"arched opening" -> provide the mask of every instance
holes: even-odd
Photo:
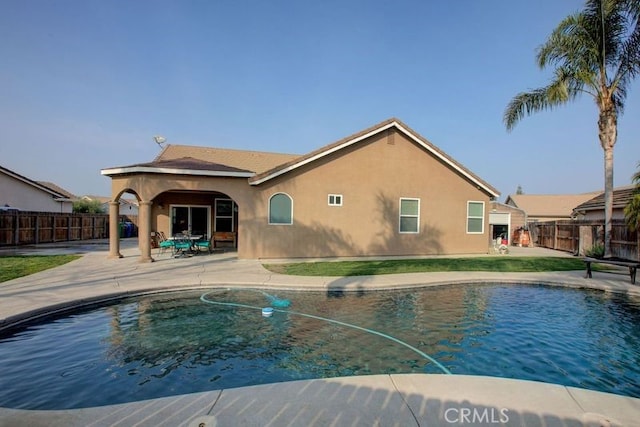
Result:
[[[198,191],[168,190],[157,195],[153,201],[151,224],[152,232],[160,233],[168,237],[184,234],[203,236],[211,240],[214,247],[226,250],[237,250],[238,216],[239,208],[237,202],[230,196],[222,192],[212,191]]]
[[[119,203],[118,209],[119,237],[122,238],[137,237],[139,233],[139,226],[140,222],[139,213],[139,204],[141,199],[137,192],[131,188],[127,188],[120,192],[114,201]]]

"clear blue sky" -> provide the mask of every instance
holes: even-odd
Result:
[[[571,193],[603,189],[603,153],[597,138],[597,110],[592,100],[586,97],[571,105],[525,118],[511,133],[507,133],[501,119],[508,101],[519,92],[545,85],[550,71],[540,71],[535,64],[535,51],[561,19],[582,7],[582,0],[493,1],[326,0],[320,1],[166,0],[3,0],[0,18],[0,165],[33,179],[51,181],[76,194],[110,194],[110,180],[100,175],[101,168],[151,161],[160,150],[151,137],[160,133],[171,143],[304,154],[391,117],[397,117],[501,191],[501,201],[520,184],[526,193]],[[615,185],[628,185],[640,158],[640,81],[631,86],[625,113],[619,120],[619,136],[615,151]]]

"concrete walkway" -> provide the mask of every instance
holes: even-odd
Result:
[[[207,392],[104,407],[59,411],[28,411],[0,408],[0,426],[81,426],[178,425],[209,426],[287,426],[330,425],[433,426],[446,425],[571,426],[640,425],[640,399],[631,398],[550,384],[486,377],[407,374],[340,378],[292,382]],[[640,286],[629,284],[629,277],[594,272],[594,279],[584,279],[584,271],[555,273],[492,273],[480,272],[420,273],[342,278],[285,276],[268,272],[257,260],[239,260],[233,253],[174,258],[167,254],[157,256],[154,263],[138,263],[137,242],[133,239],[122,241],[123,259],[110,260],[106,258],[108,248],[105,242],[84,242],[80,244],[42,245],[36,248],[2,249],[0,253],[84,253],[81,259],[54,269],[0,284],[0,329],[57,310],[125,295],[182,288],[243,286],[299,289],[336,290],[388,289],[459,283],[530,283],[600,289],[640,298]],[[508,256],[539,255],[568,256],[564,253],[537,248],[513,248]]]

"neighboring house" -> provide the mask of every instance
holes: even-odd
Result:
[[[137,200],[133,199],[125,198],[120,198],[119,203],[120,204],[119,211],[119,215],[124,216],[138,216],[138,207]],[[111,197],[89,195],[85,195],[81,197],[82,200],[93,201],[99,201],[103,212],[108,213],[109,211],[109,204]]]
[[[71,213],[73,209],[73,199],[76,197],[52,183],[35,181],[8,169],[0,166],[0,206],[4,208],[11,208],[23,211],[50,212]]]
[[[521,209],[526,213],[528,223],[537,222],[563,220],[568,220],[573,218],[573,209],[582,203],[596,196],[599,192],[589,192],[591,193],[577,194],[549,195],[521,194],[509,195],[504,204]]]
[[[120,257],[117,227],[118,201],[124,193],[135,194],[138,199],[141,261],[152,261],[150,236],[153,231],[163,231],[167,236],[187,230],[195,234],[236,233],[238,258],[342,257],[347,256],[396,256],[441,254],[486,253],[490,244],[488,208],[491,200],[500,196],[497,190],[400,121],[391,119],[303,156],[200,147],[168,145],[153,162],[103,169],[102,174],[112,178],[110,257]]]
[[[515,233],[527,227],[527,215],[525,211],[519,208],[494,201],[490,203],[489,221],[491,238],[494,240],[503,235],[507,238],[507,244],[512,244]]]
[[[573,212],[576,218],[582,220],[587,220],[604,221],[604,191],[596,196],[576,206],[573,210]],[[625,207],[634,196],[634,194],[636,187],[632,185],[628,186],[615,188],[613,192],[613,205],[612,220],[625,220],[624,209]]]

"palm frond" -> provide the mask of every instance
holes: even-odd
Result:
[[[543,69],[548,65],[561,64],[565,66],[571,63],[574,67],[587,68],[593,68],[593,65],[597,63],[598,55],[598,51],[596,42],[593,38],[591,25],[584,14],[579,13],[566,17],[554,30],[547,41],[543,45],[538,48],[537,57],[538,66]]]
[[[555,74],[552,82],[546,87],[518,94],[507,106],[503,118],[508,131],[512,130],[515,125],[521,118],[534,112],[552,108],[575,98],[581,93],[587,93],[593,97],[600,109],[614,107],[616,112],[622,112],[629,84],[640,72],[640,0],[586,0],[582,10],[567,17],[555,28],[547,41],[537,49],[537,63],[542,68],[551,65],[555,66]]]
[[[630,229],[633,231],[640,229],[640,193],[636,193],[634,196],[627,204],[624,209],[625,220],[628,227]]]
[[[593,74],[588,72],[583,75],[577,74],[572,70],[564,67],[560,67],[555,70],[555,78],[548,86],[536,89],[530,92],[523,92],[514,97],[507,107],[503,116],[503,120],[508,131],[511,131],[522,118],[536,112],[552,109],[575,99],[580,93],[585,92],[595,96],[596,94],[583,88],[586,86],[592,87]]]
[[[640,17],[634,23],[629,36],[622,44],[620,55],[620,63],[614,79],[615,83],[622,80],[626,77],[633,79],[640,73]]]
[[[639,20],[640,18],[640,0],[624,0],[623,2],[625,7],[629,12],[630,15],[632,19]]]
[[[522,118],[534,112],[536,112],[550,108],[546,92],[546,88],[541,88],[528,92],[521,92],[512,99],[508,105],[504,113],[503,120],[508,131],[511,131]]]
[[[633,175],[632,180],[632,182],[636,184],[636,190],[639,191],[640,191],[640,170],[639,170]],[[640,169],[640,161],[638,164],[638,168]]]

